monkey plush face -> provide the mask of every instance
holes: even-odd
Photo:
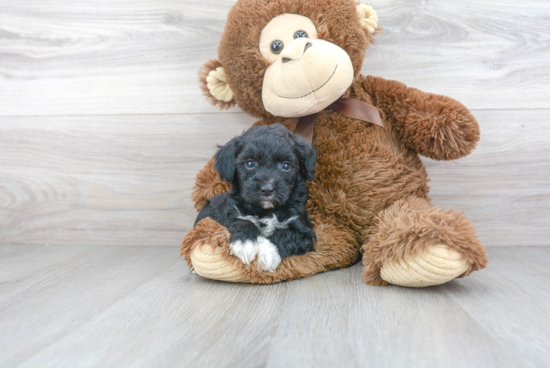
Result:
[[[343,95],[353,81],[354,73],[353,67],[350,57],[343,49],[332,43],[317,38],[317,31],[315,26],[309,18],[299,15],[286,13],[273,18],[263,29],[260,38],[259,47],[261,55],[270,62],[263,79],[262,98],[265,109],[270,113],[276,116],[291,117],[299,117],[315,113],[323,109]]]
[[[226,108],[236,103],[246,112],[257,117],[282,117],[287,118],[300,117],[321,111],[342,96],[348,89],[361,68],[365,53],[377,25],[377,17],[372,7],[349,0],[238,0],[230,11],[218,50],[219,60],[208,61],[199,73],[203,91],[214,105]]]

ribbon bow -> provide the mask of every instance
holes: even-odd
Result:
[[[360,120],[378,125],[382,127],[384,126],[377,108],[367,103],[357,99],[349,98],[340,98],[326,108],[334,111],[344,116],[351,118]],[[308,143],[312,143],[312,141],[316,118],[319,113],[317,113],[302,117],[298,121],[296,128],[295,133],[305,138]]]

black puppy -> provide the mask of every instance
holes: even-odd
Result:
[[[231,236],[230,253],[241,259],[244,264],[250,264],[258,255],[258,267],[273,273],[283,257],[313,251],[313,240],[315,236],[306,208],[307,195],[306,180],[314,180],[316,153],[301,137],[293,135],[281,124],[253,127],[242,135],[235,138],[219,149],[215,157],[215,166],[222,180],[232,184],[230,191],[210,198],[202,208],[194,224],[209,216],[229,229]]]

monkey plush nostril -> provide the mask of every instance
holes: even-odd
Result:
[[[304,49],[304,54],[312,45],[312,43],[311,42],[307,42]]]
[[[286,63],[291,61],[291,59],[287,57],[283,57],[282,60],[283,63]]]

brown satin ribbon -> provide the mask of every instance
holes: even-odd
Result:
[[[382,127],[384,126],[377,108],[367,103],[357,99],[349,98],[341,98],[326,108],[347,117],[360,120],[378,125]],[[295,129],[295,133],[305,138],[308,143],[312,142],[313,135],[317,113],[300,118]]]

